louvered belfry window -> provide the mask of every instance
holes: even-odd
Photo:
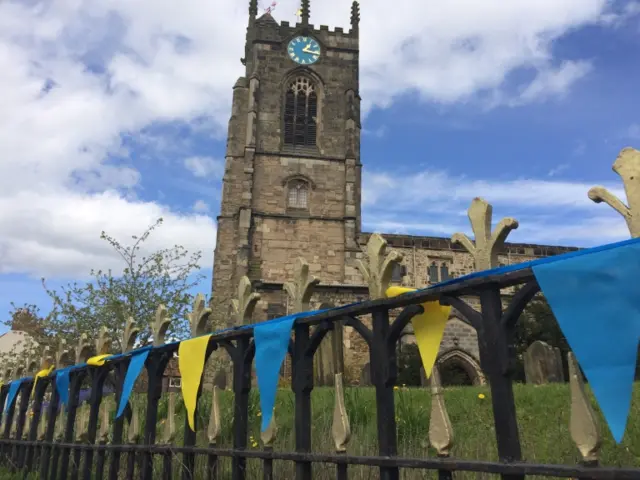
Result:
[[[315,146],[316,142],[317,126],[317,95],[313,83],[308,79],[304,77],[299,77],[290,84],[286,92],[285,99],[284,130],[284,141],[285,145],[296,146]]]

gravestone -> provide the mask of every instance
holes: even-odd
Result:
[[[223,371],[218,371],[214,376],[213,381],[213,385],[217,386],[217,388],[221,390],[225,390],[227,385],[227,377],[226,372],[222,370]]]
[[[360,386],[370,386],[371,384],[371,378],[370,365],[371,364],[367,363],[362,367],[362,369],[360,377]]]
[[[528,384],[540,385],[550,383],[563,381],[562,368],[562,364],[559,349],[555,349],[544,342],[540,341],[534,341],[527,349],[524,355],[524,366],[526,382]]]

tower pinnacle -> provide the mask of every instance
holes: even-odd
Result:
[[[310,0],[302,0],[301,5],[301,21],[302,25],[309,25],[310,11]]]
[[[351,11],[351,22],[352,30],[353,32],[357,32],[359,28],[360,14],[359,4],[358,1],[354,0],[352,4]]]
[[[249,5],[249,15],[250,17],[255,18],[257,15],[258,11],[258,7],[257,0],[250,0]]]

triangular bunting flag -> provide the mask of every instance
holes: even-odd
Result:
[[[96,356],[92,357],[87,360],[87,365],[92,366],[102,366],[104,365],[107,358],[112,357],[112,355],[110,354],[103,354]]]
[[[39,378],[42,378],[47,376],[51,374],[55,367],[52,365],[50,368],[41,370],[37,372],[34,378],[34,381],[31,393],[32,396],[34,392]]]
[[[65,368],[56,372],[55,384],[56,388],[61,404],[65,406],[68,404],[69,396],[69,388],[70,382],[69,378],[70,368]]]
[[[151,347],[137,350],[132,353],[131,358],[125,377],[116,418],[119,418],[122,414],[127,404],[136,380],[144,367],[147,358]]]
[[[192,431],[195,431],[195,423],[194,419],[197,401],[197,397],[203,373],[206,353],[211,335],[206,335],[186,340],[181,342],[178,349],[178,364],[181,377],[181,387],[189,425]]]
[[[586,376],[616,442],[622,441],[630,408],[640,328],[640,243],[630,243],[613,248],[588,253],[533,266],[533,272],[566,338]]]
[[[9,386],[9,390],[6,401],[5,406],[5,413],[7,413],[13,404],[21,384],[24,379],[21,379],[10,382]]]
[[[255,364],[258,388],[260,395],[260,405],[262,417],[261,431],[265,431],[269,425],[273,412],[280,369],[286,355],[291,335],[291,330],[296,316],[287,316],[274,321],[257,324],[254,329],[255,349]]]
[[[424,313],[414,316],[411,320],[416,340],[427,379],[430,378],[440,347],[446,324],[452,307],[440,305],[439,301],[423,302]],[[413,292],[415,289],[401,287],[389,287],[386,292],[387,297],[394,297],[404,293]]]

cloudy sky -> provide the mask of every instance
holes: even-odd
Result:
[[[465,212],[473,196],[482,196],[493,204],[495,217],[515,216],[522,225],[511,238],[515,241],[587,246],[626,238],[625,223],[607,205],[594,205],[586,196],[589,187],[599,183],[623,195],[618,177],[610,169],[622,146],[640,146],[640,97],[637,92],[640,75],[640,1],[575,0],[394,0],[366,0],[361,7],[361,92],[364,108],[362,158],[364,166],[363,228],[368,231],[450,236],[455,230],[470,233]],[[209,290],[231,88],[241,74],[248,1],[188,0],[177,2],[166,0],[5,0],[0,3],[0,231],[0,312],[8,311],[10,301],[37,303],[48,308],[38,280],[45,276],[53,286],[86,276],[91,268],[120,268],[120,262],[100,236],[102,229],[124,242],[162,216],[166,222],[148,244],[151,249],[180,243],[192,250],[202,250],[206,279],[199,288],[205,294]],[[311,0],[312,23],[349,28],[350,2],[345,0]],[[280,0],[273,14],[277,20],[296,21],[297,0]]]

